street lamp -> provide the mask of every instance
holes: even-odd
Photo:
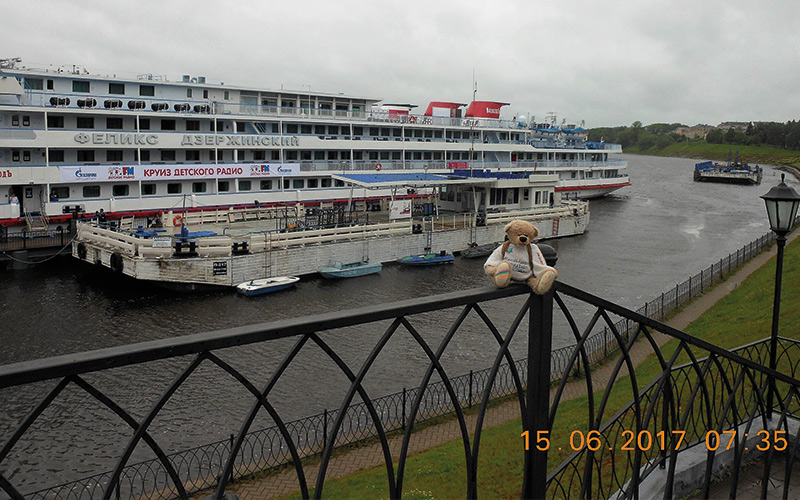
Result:
[[[797,215],[800,196],[796,191],[785,183],[785,174],[781,174],[781,182],[761,197],[765,202],[771,230],[776,234],[776,240],[778,244],[773,313],[770,343],[770,368],[775,371],[777,364],[777,342],[780,302],[781,283],[783,262],[784,248],[786,241],[786,235],[791,229]],[[767,417],[771,419],[774,397],[774,380],[769,385],[767,408]]]

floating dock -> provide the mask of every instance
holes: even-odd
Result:
[[[401,220],[380,220],[380,213],[370,216],[371,222],[355,222],[323,228],[299,228],[280,223],[286,221],[285,214],[276,214],[272,208],[182,214],[179,227],[169,223],[176,219],[172,213],[164,213],[162,227],[127,229],[103,227],[95,222],[78,223],[77,236],[72,245],[72,255],[80,260],[109,268],[115,273],[175,288],[191,290],[211,285],[231,287],[243,282],[268,276],[301,276],[315,273],[329,262],[367,260],[380,263],[391,262],[410,254],[445,250],[456,253],[475,244],[480,245],[503,241],[505,224],[515,219],[526,219],[538,228],[540,240],[584,234],[589,222],[589,203],[582,201],[566,201],[556,207],[496,212],[477,217],[469,213],[444,214]]]

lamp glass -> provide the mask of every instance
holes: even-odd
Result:
[[[785,174],[782,174],[781,182],[767,193],[761,197],[765,202],[767,212],[771,229],[777,232],[788,232],[792,227],[797,214],[800,197],[796,191],[784,182]]]

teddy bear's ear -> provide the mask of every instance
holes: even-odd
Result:
[[[536,239],[538,236],[539,232],[536,226],[532,226],[532,232],[531,239]]]
[[[509,223],[504,227],[504,230],[506,233],[511,229],[514,224],[514,221],[513,221]]]

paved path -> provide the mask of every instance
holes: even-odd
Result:
[[[682,310],[665,323],[681,331],[739,285],[751,274],[766,263],[777,251],[777,246],[773,246],[769,251],[763,252],[749,261],[726,280],[685,306]],[[293,468],[262,480],[238,482],[227,487],[227,491],[236,494],[240,500],[261,500],[299,491],[297,477]],[[379,443],[357,448],[341,454],[331,459],[326,475],[326,479],[345,476],[363,469],[384,465],[383,454]],[[409,456],[461,437],[458,422],[454,419],[443,423],[428,427],[414,432],[410,443]],[[484,427],[494,426],[519,418],[519,403],[515,400],[487,410]],[[595,387],[604,387],[615,364],[608,363],[593,373],[592,379]],[[567,385],[562,401],[587,394],[584,381],[577,381]],[[638,342],[630,354],[637,365],[653,352],[648,343]],[[402,442],[402,435],[389,440],[393,461],[398,456]],[[312,466],[305,469],[308,485],[313,486],[317,477],[317,468]],[[475,415],[470,415],[466,418],[468,429],[475,429]],[[670,339],[666,335],[656,334],[656,338],[660,345]],[[799,235],[798,231],[788,237],[790,242]],[[208,493],[194,497],[203,499]]]

